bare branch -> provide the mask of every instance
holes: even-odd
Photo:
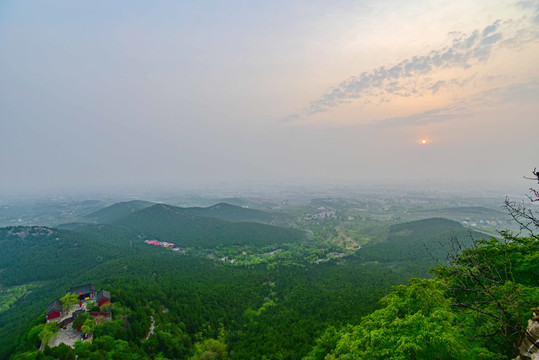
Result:
[[[528,208],[523,204],[517,203],[506,198],[503,206],[508,212],[515,222],[520,226],[521,230],[526,230],[529,234],[531,236],[539,240],[539,235],[535,235],[539,227],[539,219],[534,211]]]
[[[531,202],[535,202],[539,201],[539,192],[532,188],[528,189],[536,196],[534,197],[527,195],[526,196]]]

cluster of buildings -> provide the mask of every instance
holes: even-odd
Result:
[[[155,240],[145,240],[144,242],[147,244],[152,245],[166,247],[172,248],[174,247],[174,243],[162,242]]]
[[[322,219],[331,218],[336,218],[336,210],[334,209],[328,209],[324,207],[321,207],[317,208],[315,213],[313,214],[308,213],[304,216],[306,220]]]
[[[47,309],[46,314],[47,322],[54,321],[64,321],[69,320],[73,321],[77,315],[83,312],[89,312],[90,315],[95,317],[99,315],[106,316],[110,316],[110,309],[106,313],[94,312],[90,311],[86,306],[87,301],[95,301],[95,304],[100,307],[105,304],[111,301],[110,298],[110,292],[106,290],[102,290],[96,293],[96,285],[88,284],[71,288],[68,293],[77,295],[79,302],[79,307],[71,311],[64,311],[62,303],[60,300],[55,300]]]
[[[165,242],[154,240],[145,240],[144,242],[147,244],[157,246],[159,246],[171,249],[174,251],[184,254],[186,253],[186,250],[178,247],[174,247],[174,243]]]

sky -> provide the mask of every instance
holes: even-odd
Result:
[[[4,192],[71,187],[141,186],[186,187],[199,184],[290,183],[378,183],[486,183],[519,182],[539,164],[539,1],[460,0],[252,1],[49,1],[1,0],[0,5],[0,187]]]

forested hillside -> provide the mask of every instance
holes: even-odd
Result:
[[[317,232],[309,237],[296,230],[249,222],[231,222],[211,217],[187,214],[180,208],[157,204],[134,212],[112,224],[74,224],[67,230],[38,227],[14,227],[0,229],[0,280],[2,300],[0,310],[0,357],[17,359],[56,358],[196,359],[383,359],[390,358],[505,359],[513,354],[532,306],[538,297],[537,280],[539,250],[534,239],[479,240],[484,234],[470,232],[454,221],[438,218],[388,225],[385,236],[356,250],[347,250],[320,238],[325,233],[331,240],[336,232],[326,228],[333,220],[311,227]],[[97,324],[92,343],[78,343],[74,349],[64,346],[38,350],[44,328],[43,311],[72,286],[89,283],[110,290],[114,304],[112,322]],[[145,244],[149,237],[200,249],[183,253]],[[213,253],[238,253],[235,263],[214,257]],[[483,274],[486,282],[476,283],[462,269]],[[429,280],[413,280],[390,291],[393,286],[406,283],[410,277],[436,277]],[[511,278],[500,277],[509,262],[512,270]],[[253,256],[244,255],[246,250],[254,252]]]
[[[48,280],[52,278],[68,278],[87,268],[119,256],[120,250],[116,245],[110,244],[106,246],[94,236],[62,230],[43,227],[12,227],[8,228],[0,228],[0,279],[1,284],[6,287],[35,281]]]
[[[231,222],[204,216],[198,216],[186,213],[184,209],[162,204],[158,204],[134,213],[114,223],[133,229],[149,238],[155,238],[162,241],[172,242],[182,247],[193,247],[210,248],[219,245],[233,245],[250,244],[261,246],[275,244],[296,242],[302,240],[303,235],[300,231],[268,225],[250,222]],[[235,212],[230,216],[234,216]]]
[[[400,285],[380,301],[382,308],[363,318],[359,324],[340,328],[328,327],[304,360],[327,359],[508,359],[518,355],[518,348],[532,314],[532,308],[537,308],[539,301],[539,244],[536,238],[516,238],[504,233],[504,238],[478,242],[476,246],[466,249],[462,254],[454,256],[449,264],[434,268],[435,279],[430,280],[412,279],[408,286]]]
[[[251,209],[225,203],[219,203],[212,206],[204,208],[200,207],[176,208],[179,209],[183,209],[184,213],[201,216],[211,217],[228,221],[241,221],[264,222],[271,222],[272,217],[269,213],[255,209]]]
[[[429,218],[390,226],[386,241],[368,244],[359,252],[360,256],[366,260],[398,265],[404,268],[408,264],[422,264],[425,273],[439,263],[445,263],[448,253],[454,252],[457,241],[462,247],[467,247],[473,244],[473,239],[489,238],[486,234],[466,229],[458,222],[442,218]],[[411,276],[425,276],[424,274],[416,273]]]
[[[147,207],[154,205],[154,203],[145,201],[137,200],[131,201],[116,203],[103,209],[93,212],[90,214],[85,216],[86,219],[97,223],[111,223],[127,216],[136,211],[141,210]]]
[[[264,264],[248,266],[227,266],[209,259],[181,255],[161,248],[148,246],[131,248],[127,244],[124,251],[111,260],[85,263],[67,277],[43,279],[39,288],[33,291],[18,305],[0,316],[2,333],[10,335],[25,327],[28,332],[16,343],[11,335],[2,338],[2,357],[15,352],[27,352],[26,358],[32,358],[39,344],[38,333],[40,320],[33,322],[27,317],[19,327],[12,327],[23,314],[43,312],[47,305],[73,285],[94,282],[111,290],[116,307],[112,316],[127,317],[128,322],[119,321],[97,327],[93,347],[76,350],[80,359],[96,352],[129,354],[129,358],[153,358],[159,353],[169,358],[194,356],[214,339],[225,348],[229,356],[234,359],[257,358],[261,354],[274,358],[299,358],[309,351],[311,339],[317,337],[326,326],[356,321],[376,308],[378,299],[386,293],[392,285],[405,282],[407,276],[380,265],[363,263],[354,257],[343,263],[332,262],[313,264],[298,259],[296,265],[287,264],[268,267]],[[151,315],[156,319],[156,334],[145,341],[139,341],[149,330]]]
[[[269,213],[259,210],[246,208],[226,203],[219,203],[208,207],[173,207],[169,205],[159,204],[173,208],[177,213],[181,213],[187,215],[216,218],[222,220],[239,222],[246,221],[267,223],[271,221],[272,217]],[[147,208],[156,204],[151,202],[138,200],[132,200],[134,201],[120,202],[94,212],[84,217],[89,220],[95,223],[108,224],[116,222],[128,216],[137,211]]]

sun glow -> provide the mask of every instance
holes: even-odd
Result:
[[[428,143],[429,142],[428,139],[422,138],[424,139],[421,139],[420,143],[424,145]]]

